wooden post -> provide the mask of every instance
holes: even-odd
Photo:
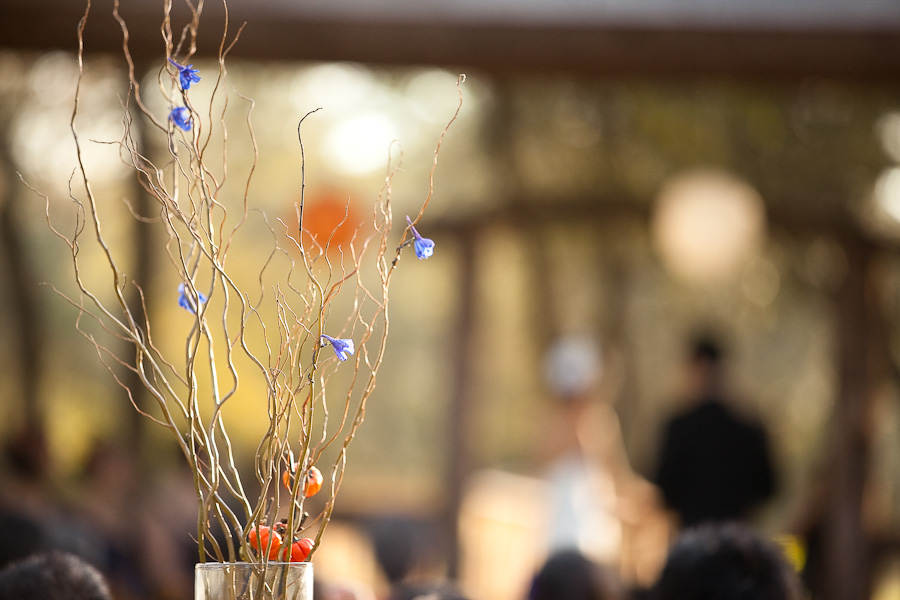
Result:
[[[22,195],[24,188],[14,175],[17,170],[13,154],[8,120],[0,124],[0,277],[10,304],[10,312],[3,321],[16,352],[11,353],[15,363],[7,366],[7,374],[17,379],[12,394],[22,408],[22,421],[17,432],[10,433],[23,436],[22,443],[27,444],[35,476],[40,478],[46,476],[48,453],[45,428],[45,416],[41,404],[41,388],[47,367],[45,358],[47,341],[43,325],[46,321],[38,291],[41,276],[38,266],[29,253],[23,208],[25,201],[35,201]]]
[[[158,268],[158,261],[156,255],[159,246],[154,247],[156,225],[134,218],[131,224],[131,252],[134,266],[130,279],[132,284],[126,291],[126,300],[131,311],[145,335],[146,331],[143,324],[147,317],[142,302],[150,303],[155,293],[155,278]],[[158,216],[159,208],[141,184],[140,174],[135,172],[130,179],[132,196],[130,200],[133,209],[136,214],[149,219]],[[128,429],[124,442],[136,456],[140,456],[147,419],[136,410],[130,410]],[[135,404],[143,410],[149,410],[150,397],[144,386],[138,373],[129,370],[123,374],[122,378],[131,393]],[[136,140],[149,140],[152,136],[148,121],[143,115],[138,113],[131,126],[137,130]],[[136,74],[150,71],[139,64],[136,68]],[[130,343],[123,356],[128,358],[128,352],[135,353]],[[141,148],[141,152],[146,152],[148,148]],[[144,297],[143,301],[138,286]]]
[[[454,383],[447,418],[450,429],[451,450],[446,453],[448,458],[447,469],[449,484],[444,522],[448,543],[448,558],[447,577],[455,580],[459,575],[460,544],[458,526],[465,481],[472,470],[468,421],[470,417],[472,364],[469,358],[473,346],[476,299],[476,234],[464,230],[460,235],[461,256],[459,263],[460,280],[458,284],[459,308],[453,349]]]
[[[870,444],[867,438],[866,417],[871,397],[870,371],[873,360],[870,341],[873,331],[868,312],[867,281],[872,248],[855,232],[847,232],[842,241],[847,260],[847,274],[836,295],[836,360],[839,377],[838,392],[832,418],[831,475],[830,492],[825,499],[825,521],[823,525],[825,560],[825,582],[824,597],[828,600],[859,600],[869,597],[869,549],[862,521],[863,490],[866,478]]]

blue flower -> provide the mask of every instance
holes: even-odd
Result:
[[[193,83],[198,83],[201,77],[197,74],[198,70],[192,68],[192,64],[185,66],[179,64],[170,58],[169,57],[168,61],[177,68],[179,72],[179,81],[182,90],[187,91]]]
[[[330,343],[332,346],[338,359],[342,361],[346,361],[350,355],[354,354],[354,344],[352,339],[336,339],[330,336],[324,334],[321,336],[325,341],[326,343]]]
[[[188,108],[179,106],[172,109],[169,116],[170,120],[172,120],[177,127],[185,131],[190,131],[192,126],[192,120],[190,115],[190,111]]]
[[[414,247],[416,256],[420,259],[426,259],[432,256],[435,244],[433,240],[421,236],[412,224],[411,220],[408,215],[406,219],[414,238]]]
[[[186,293],[185,286],[182,282],[178,287],[179,299],[179,305],[190,312],[195,314],[196,310],[193,298]],[[207,297],[198,291],[197,294],[200,305],[206,303]]]

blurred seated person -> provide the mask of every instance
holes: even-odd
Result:
[[[775,479],[766,432],[760,424],[740,415],[727,404],[723,388],[723,356],[718,341],[703,336],[694,343],[688,362],[688,383],[687,408],[672,418],[666,425],[661,444],[655,480],[663,495],[666,505],[678,515],[682,528],[710,521],[744,520],[774,493]]]
[[[656,600],[801,600],[801,588],[797,575],[790,566],[779,547],[759,536],[746,526],[735,523],[704,524],[683,532],[670,550],[664,567],[651,597]]]
[[[394,590],[391,596],[391,600],[468,600],[454,585],[448,582],[436,582],[434,583],[422,583],[418,584],[410,583],[403,584]]]
[[[46,436],[41,428],[31,424],[24,427],[3,444],[0,459],[0,568],[5,567],[8,563],[51,548],[54,542],[51,528],[47,522],[57,520],[57,510],[46,492],[46,482],[49,469],[49,460]]]
[[[0,571],[0,600],[113,600],[104,578],[98,570],[87,562],[72,554],[61,552],[48,552],[34,555],[11,563]]]
[[[609,569],[589,559],[578,551],[559,551],[550,556],[533,579],[527,600],[624,600],[623,588],[616,575]]]

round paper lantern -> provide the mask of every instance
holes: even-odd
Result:
[[[664,185],[657,200],[653,220],[653,233],[656,246],[666,267],[675,275],[694,281],[708,281],[730,277],[735,274],[760,250],[765,238],[765,211],[762,199],[751,186],[727,172],[712,170],[699,170],[681,174]]]
[[[362,221],[348,195],[334,191],[306,194],[303,210],[303,236],[297,237],[297,206],[293,207],[289,222],[293,224],[290,234],[295,239],[300,239],[304,247],[312,249],[318,247],[332,251],[349,251],[350,246],[361,227]]]

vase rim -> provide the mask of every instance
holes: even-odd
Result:
[[[312,568],[312,563],[308,561],[298,562],[281,562],[277,561],[259,562],[248,562],[244,561],[224,562],[209,561],[204,563],[195,563],[195,569],[198,570],[220,568],[224,566],[264,568],[271,567],[284,567],[289,566],[307,568]]]

